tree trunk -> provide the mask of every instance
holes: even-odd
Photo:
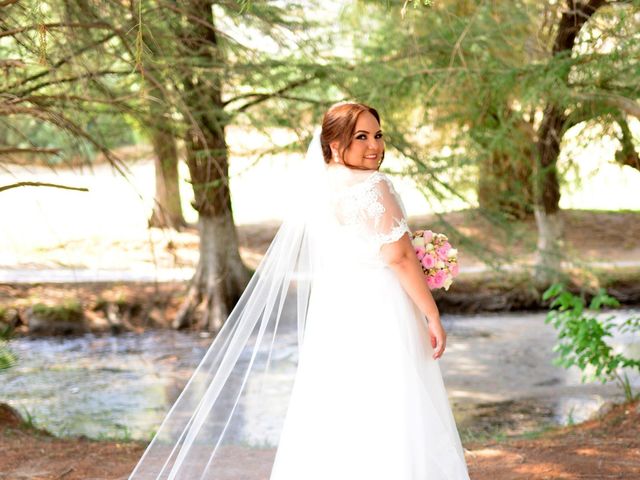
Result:
[[[187,161],[195,194],[194,207],[199,212],[200,258],[185,301],[179,310],[173,324],[174,328],[181,328],[194,323],[198,328],[217,333],[238,300],[249,280],[250,275],[239,254],[238,239],[232,213],[228,176],[227,152],[223,136],[217,136],[208,131],[206,136],[209,140],[205,146],[198,135],[190,135],[187,144]],[[208,155],[215,155],[214,159],[205,160]]]
[[[179,230],[186,226],[182,211],[180,191],[179,186],[178,157],[175,139],[171,131],[159,128],[153,130],[151,139],[154,151],[154,158],[156,186],[154,208],[148,224],[153,227],[168,228]]]
[[[562,107],[550,101],[544,109],[543,117],[538,132],[537,148],[539,157],[539,178],[533,180],[539,182],[542,196],[541,200],[546,214],[555,214],[559,209],[560,191],[556,165],[559,154],[566,118]],[[554,57],[570,55],[577,36],[584,25],[597,10],[607,4],[606,0],[590,0],[586,2],[575,0],[566,0],[566,8],[560,19],[557,32],[552,51]],[[568,78],[568,70],[560,80],[567,82]]]
[[[637,151],[636,151],[633,139],[633,135],[627,121],[621,112],[617,117],[617,121],[621,130],[621,136],[620,141],[621,145],[621,149],[616,152],[615,157],[618,163],[624,166],[629,166],[640,171],[640,157]]]
[[[198,226],[200,237],[200,256],[196,272],[188,290],[186,299],[181,306],[173,323],[173,328],[181,328],[190,323],[194,324],[198,330],[207,330],[215,333],[219,331],[234,305],[237,303],[248,280],[248,273],[238,254],[235,228],[232,222],[224,215],[213,217],[201,215],[198,221]]]
[[[532,174],[533,170],[532,153],[532,145],[534,141],[533,131],[528,123],[521,119],[515,119],[517,128],[510,128],[511,149],[494,149],[489,158],[480,164],[477,190],[479,205],[482,209],[503,214],[513,219],[523,219],[530,216],[533,212],[533,191]]]
[[[554,282],[560,279],[560,262],[562,261],[561,248],[561,239],[563,235],[563,225],[558,212],[552,213],[546,213],[542,206],[535,206],[534,213],[538,234],[537,248],[535,258],[534,283],[537,288],[542,291]]]
[[[564,133],[563,126],[566,119],[565,115],[561,113],[558,107],[551,105],[545,111],[543,119],[539,129],[539,136],[537,146],[539,162],[539,167],[537,175],[534,181],[539,183],[541,196],[540,200],[545,212],[550,215],[558,212],[559,208],[560,192],[559,181],[557,171],[557,161],[559,156],[561,140]]]
[[[186,299],[173,322],[174,329],[196,323],[197,327],[217,333],[247,285],[250,275],[239,254],[237,234],[233,218],[228,177],[228,151],[225,139],[226,116],[221,97],[221,81],[219,75],[200,69],[189,69],[183,78],[185,104],[191,120],[186,135],[187,162],[194,192],[194,208],[199,212],[200,259]],[[223,61],[222,54],[219,49],[213,22],[212,2],[208,0],[192,0],[189,4],[185,25],[179,33],[186,52],[192,56],[194,65],[207,65]]]
[[[560,191],[557,170],[557,161],[567,119],[563,107],[550,101],[545,107],[542,120],[538,131],[537,156],[533,178],[535,203],[534,210],[538,235],[534,281],[540,289],[560,278],[561,244],[563,226],[559,214]],[[583,26],[598,9],[607,4],[606,0],[590,0],[586,2],[574,0],[566,0],[566,9],[561,16],[552,52],[553,56],[570,55],[577,36]],[[568,72],[559,80],[568,81]]]

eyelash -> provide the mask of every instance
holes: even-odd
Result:
[[[365,134],[361,134],[357,136],[356,139],[366,139],[366,135]],[[376,135],[377,138],[382,138],[383,136],[383,134],[381,133]],[[362,138],[363,137],[365,138]]]

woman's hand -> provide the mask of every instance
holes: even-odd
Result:
[[[428,325],[429,335],[432,347],[434,348],[434,352],[433,356],[434,360],[440,358],[445,351],[446,343],[446,333],[441,323],[441,322],[428,321]]]

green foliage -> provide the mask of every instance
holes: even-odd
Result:
[[[22,416],[24,420],[23,426],[25,426],[32,429],[37,429],[37,426],[35,416],[28,411],[29,410],[23,407],[22,411],[23,409]]]
[[[0,370],[5,370],[15,365],[18,359],[14,352],[8,346],[6,341],[0,339]]]
[[[527,212],[531,214],[538,144],[546,142],[539,131],[547,106],[554,105],[568,117],[560,126],[560,139],[569,128],[587,122],[612,129],[613,138],[620,123],[610,111],[622,112],[613,99],[619,96],[634,102],[640,92],[640,63],[628,60],[640,54],[638,2],[604,5],[578,32],[573,50],[554,54],[553,47],[567,2],[535,2],[531,0],[476,2],[465,0],[440,0],[428,8],[411,9],[411,15],[400,18],[405,1],[361,1],[349,10],[347,29],[352,30],[358,61],[353,77],[342,80],[343,88],[351,95],[381,108],[388,148],[397,149],[409,162],[403,172],[423,186],[426,199],[457,198],[472,206],[479,204],[491,212],[483,212],[496,227],[509,228],[510,219],[498,214],[512,212],[520,218]],[[593,141],[585,130],[573,142],[586,145]]]
[[[82,306],[78,301],[70,300],[60,305],[50,306],[40,303],[33,305],[32,309],[35,315],[54,321],[69,322],[79,322],[83,320],[83,311]]]
[[[4,325],[3,321],[6,312],[4,308],[0,308],[0,371],[10,368],[16,364],[18,360],[17,355],[13,352],[9,346],[9,340],[13,337],[14,331],[11,325]]]
[[[634,398],[626,371],[622,376],[620,372],[625,368],[640,369],[640,359],[629,358],[622,353],[615,353],[613,348],[606,342],[606,337],[612,337],[615,331],[622,333],[640,332],[640,317],[631,317],[621,322],[614,320],[615,314],[600,319],[598,313],[602,307],[618,307],[619,303],[615,298],[609,295],[601,288],[591,300],[587,309],[584,295],[579,296],[569,292],[563,283],[555,283],[543,293],[543,300],[552,300],[545,322],[552,325],[557,331],[558,341],[553,350],[559,355],[554,360],[554,364],[566,368],[577,366],[582,372],[581,381],[617,381],[628,400]]]

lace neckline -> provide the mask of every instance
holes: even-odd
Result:
[[[352,169],[342,164],[333,163],[335,164],[327,164],[326,169],[332,179],[342,184],[343,187],[348,188],[356,187],[364,184],[368,184],[370,180],[383,175],[379,170],[362,170]]]
[[[352,168],[345,165],[341,163],[332,162],[327,164],[326,163],[326,168],[330,171],[348,172],[355,175],[360,174],[364,174],[378,172],[380,171],[376,169],[364,169],[366,170]]]

